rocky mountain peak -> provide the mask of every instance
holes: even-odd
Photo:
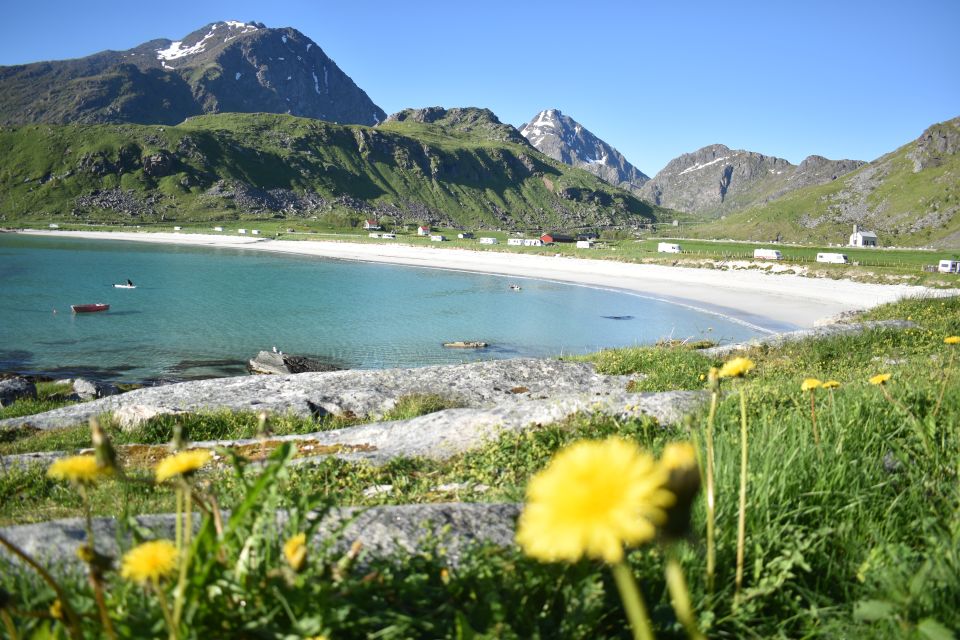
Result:
[[[683,154],[671,161],[651,180],[644,185],[641,197],[655,204],[687,212],[710,215],[720,215],[772,200],[792,190],[814,184],[822,184],[863,166],[863,161],[847,160],[830,160],[820,156],[810,156],[797,166],[784,159],[745,150],[734,150],[722,144],[712,144],[690,153]]]
[[[916,173],[930,167],[940,166],[943,162],[945,156],[956,155],[960,150],[960,117],[934,125],[925,130],[921,136],[914,142],[914,148],[908,153],[908,157],[913,161],[913,171]]]
[[[387,116],[311,39],[293,28],[269,28],[258,22],[223,21],[211,23],[179,40],[157,39],[125,51],[107,51],[76,60],[47,62],[0,68],[0,123],[19,124],[34,122],[132,122],[146,124],[175,124],[190,116],[221,112],[258,112],[283,113],[340,123],[374,125]]]
[[[597,137],[575,120],[565,115],[558,109],[547,109],[540,112],[529,122],[520,129],[520,133],[538,150],[554,159],[576,167],[580,167],[617,186],[637,192],[649,178],[631,164],[613,147]]]

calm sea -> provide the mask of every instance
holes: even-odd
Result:
[[[742,339],[756,334],[749,328],[721,317],[629,294],[549,282],[419,268],[360,263],[228,249],[0,234],[0,370],[55,375],[84,375],[121,381],[180,380],[243,373],[246,360],[274,346],[287,353],[313,355],[348,368],[382,368],[459,362],[482,359],[586,353],[607,347],[652,343],[662,338],[706,337],[717,340]],[[445,349],[443,341],[482,340],[493,345],[478,352]],[[109,312],[72,315],[70,304],[109,302]],[[131,290],[116,289],[112,285],[130,279],[138,286]],[[522,284],[521,292],[509,289],[512,281]]]

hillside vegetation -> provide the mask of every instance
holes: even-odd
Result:
[[[37,221],[148,223],[166,221],[323,217],[391,217],[396,221],[493,228],[574,226],[643,223],[654,219],[658,210],[589,174],[551,160],[503,130],[514,131],[483,110],[457,110],[456,117],[434,122],[392,121],[377,129],[273,114],[224,114],[193,117],[176,126],[126,125],[34,125],[0,128],[0,221],[8,225]]]
[[[916,140],[828,184],[803,188],[768,203],[729,215],[725,219],[695,228],[690,234],[700,237],[719,237],[746,240],[770,241],[780,235],[784,242],[825,243],[846,243],[854,224],[877,233],[882,246],[932,246],[940,248],[960,248],[960,117],[931,127]]]

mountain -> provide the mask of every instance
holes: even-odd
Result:
[[[773,200],[795,189],[829,182],[863,165],[863,161],[849,160],[829,160],[820,156],[810,156],[796,166],[783,159],[743,150],[732,150],[721,144],[714,144],[674,159],[643,186],[640,196],[648,202],[681,211],[711,217],[715,217]]]
[[[311,39],[292,28],[271,29],[259,23],[228,21],[209,24],[178,41],[154,40],[125,51],[105,51],[79,59],[0,67],[0,124],[59,123],[113,123],[176,124],[191,116],[222,112],[256,112],[285,113],[343,123],[374,125],[387,116]]]
[[[741,239],[768,239],[780,234],[784,241],[792,241],[845,243],[854,225],[877,233],[881,246],[906,246],[917,245],[960,250],[960,117],[930,127],[917,139],[829,183],[796,190],[776,200],[749,208],[726,219],[698,229],[697,234],[704,236],[716,235]]]
[[[634,167],[616,149],[597,137],[577,122],[556,109],[549,109],[540,112],[528,123],[521,128],[520,132],[537,150],[554,159],[569,165],[585,169],[609,183],[637,193],[649,177]]]
[[[430,109],[401,111],[377,127],[344,125],[278,114],[216,114],[193,117],[175,126],[121,124],[0,126],[0,224],[32,220],[57,221],[83,220],[133,222],[322,217],[338,223],[388,216],[401,223],[415,222],[466,228],[550,229],[605,225],[634,225],[652,222],[660,212],[629,193],[612,186],[588,173],[553,160],[534,150],[513,127],[500,123],[490,111],[478,109]]]

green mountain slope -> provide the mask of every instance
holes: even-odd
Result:
[[[918,139],[828,184],[800,189],[771,202],[730,215],[725,219],[696,228],[695,236],[768,241],[780,235],[784,242],[846,243],[854,224],[877,233],[881,246],[930,246],[953,249],[960,248],[960,117],[928,128]]]
[[[275,114],[223,114],[195,117],[175,126],[129,125],[34,125],[0,128],[0,216],[9,223],[21,220],[85,220],[135,222],[170,220],[221,220],[245,217],[391,216],[399,222],[429,222],[433,224],[487,228],[552,227],[642,223],[653,220],[659,210],[587,173],[552,160],[530,147],[515,130],[482,109],[440,110],[431,123],[410,118],[394,119],[378,128],[345,125]]]

